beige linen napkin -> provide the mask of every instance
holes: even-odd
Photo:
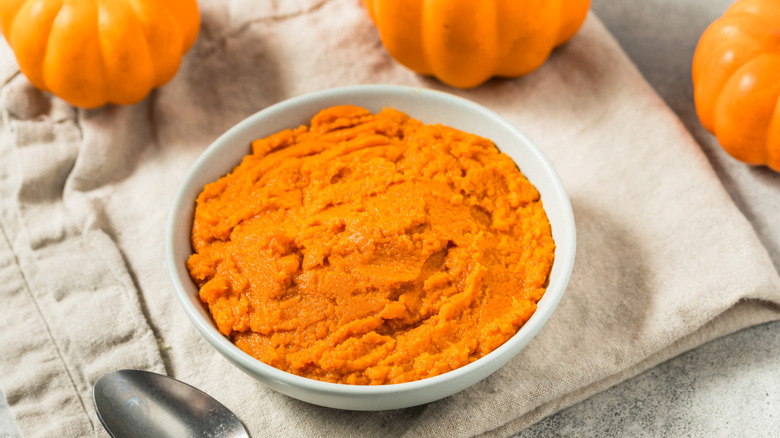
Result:
[[[643,79],[596,17],[591,14],[578,35],[532,75],[514,80],[494,80],[475,90],[457,91],[408,71],[388,57],[358,0],[302,0],[295,2],[270,2],[202,0],[203,31],[174,80],[137,105],[80,111],[34,89],[17,70],[9,48],[0,43],[0,301],[0,384],[24,436],[106,436],[94,414],[90,385],[104,372],[120,368],[142,368],[169,374],[206,391],[236,412],[253,436],[505,436],[696,345],[741,328],[780,317],[780,278],[750,224],[734,206],[697,144]],[[336,86],[363,83],[405,84],[449,90],[491,108],[529,134],[553,161],[572,199],[578,231],[577,258],[569,289],[548,324],[516,358],[486,380],[454,396],[420,407],[384,412],[348,412],[314,406],[277,394],[231,366],[200,337],[176,302],[164,265],[163,231],[170,201],[187,169],[217,135],[250,114],[288,97]]]

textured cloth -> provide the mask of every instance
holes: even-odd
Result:
[[[268,2],[201,0],[202,32],[174,79],[137,105],[84,111],[35,90],[19,72],[8,46],[0,43],[0,288],[0,384],[24,436],[105,436],[94,412],[90,386],[102,373],[119,368],[139,368],[169,374],[209,393],[238,414],[253,436],[507,436],[539,419],[703,342],[748,326],[780,317],[780,277],[752,227],[733,203],[695,141],[645,81],[594,15],[590,15],[580,32],[536,72],[515,80],[493,80],[474,90],[454,90],[411,72],[389,58],[358,0],[312,0]],[[424,406],[388,412],[348,412],[318,407],[277,394],[230,365],[194,329],[175,299],[164,262],[163,231],[171,199],[189,166],[218,135],[250,114],[285,98],[336,86],[364,83],[403,84],[441,89],[469,98],[501,114],[531,137],[549,157],[560,174],[573,204],[578,234],[577,258],[568,291],[546,326],[517,357],[487,379],[458,394]]]

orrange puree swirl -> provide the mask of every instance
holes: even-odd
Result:
[[[313,116],[310,125],[282,131],[252,143],[252,150],[232,172],[205,187],[197,200],[192,233],[193,252],[186,265],[220,331],[247,353],[281,370],[317,380],[351,384],[387,384],[413,381],[448,372],[483,357],[512,337],[531,316],[544,293],[554,258],[555,246],[538,191],[490,140],[442,125],[426,125],[390,107],[375,114],[357,106],[335,106]]]

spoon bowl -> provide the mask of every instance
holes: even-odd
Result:
[[[187,384],[167,376],[146,371],[136,370],[120,370],[103,374],[95,383],[93,389],[93,399],[99,420],[113,438],[144,437],[204,437],[249,438],[248,433],[238,418],[222,404],[207,394]]]

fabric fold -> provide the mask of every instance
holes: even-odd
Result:
[[[146,321],[136,289],[126,269],[121,252],[107,233],[100,204],[86,193],[71,189],[79,183],[79,163],[92,156],[82,151],[90,141],[83,138],[75,110],[65,117],[53,117],[57,112],[30,120],[20,120],[7,115],[2,137],[4,176],[4,201],[17,199],[16,208],[10,202],[3,202],[2,228],[9,253],[6,271],[11,277],[9,295],[17,305],[3,306],[2,336],[10,336],[4,344],[10,350],[2,369],[11,383],[2,385],[11,406],[18,406],[17,421],[35,424],[35,434],[59,434],[62,429],[69,436],[83,436],[99,430],[92,402],[92,383],[105,372],[118,368],[139,368],[165,372],[156,341]],[[3,89],[11,101],[35,100],[40,93],[29,85],[22,76],[18,76]],[[52,416],[51,411],[60,409],[67,414]]]

